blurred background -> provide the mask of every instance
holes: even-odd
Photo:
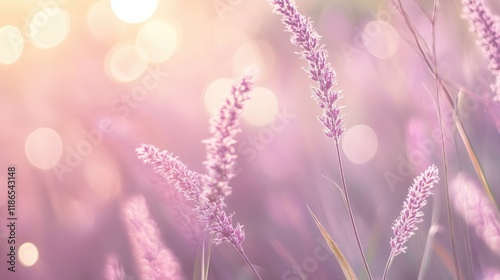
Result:
[[[333,256],[322,246],[321,235],[307,210],[309,205],[345,254],[360,279],[367,279],[338,186],[341,182],[334,142],[322,134],[323,127],[316,117],[322,112],[311,97],[310,80],[301,68],[307,65],[298,55],[279,19],[265,0],[100,0],[1,0],[0,9],[0,218],[1,279],[104,279],[107,256],[114,255],[122,261],[128,279],[141,279],[123,220],[123,207],[132,196],[143,195],[164,243],[178,259],[185,279],[192,279],[196,250],[177,223],[173,201],[165,197],[148,170],[135,156],[135,149],[145,142],[174,153],[193,170],[204,173],[205,147],[201,141],[209,137],[209,117],[218,109],[232,82],[249,66],[259,71],[253,96],[246,106],[237,146],[238,160],[237,177],[232,180],[233,193],[227,200],[227,212],[235,212],[234,221],[245,225],[246,239],[242,246],[265,279],[343,279],[343,274]],[[341,153],[358,230],[373,274],[379,279],[390,251],[391,225],[398,216],[412,179],[433,162],[440,168],[441,180],[425,211],[426,217],[415,236],[409,239],[407,253],[395,258],[388,279],[417,279],[423,257],[427,262],[421,276],[425,279],[453,279],[448,223],[434,79],[414,46],[413,38],[391,1],[345,0],[296,0],[300,11],[311,18],[329,54],[344,96],[340,101],[348,130],[341,141]],[[437,67],[447,82],[471,142],[495,197],[499,198],[500,112],[489,86],[494,79],[466,19],[461,18],[461,1],[441,1],[435,26]],[[468,227],[461,215],[453,211],[460,269],[466,279],[496,279],[500,273],[500,252],[487,244],[499,244],[500,233],[487,242],[475,227]],[[479,181],[446,105],[443,111],[450,182],[461,172],[479,187]],[[245,269],[245,262],[230,245],[213,246],[209,279],[254,279]],[[7,166],[16,166],[17,264],[15,273],[7,272]],[[421,37],[431,43],[431,24],[415,1],[402,1]],[[435,238],[428,255],[423,256],[429,228]],[[499,2],[485,1],[493,13],[500,14]],[[424,1],[423,6],[431,10],[433,1]]]

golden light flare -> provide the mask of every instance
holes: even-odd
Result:
[[[111,6],[114,13],[118,18],[124,22],[129,23],[140,23],[145,21],[151,17],[157,9],[158,5],[158,0],[110,0]]]

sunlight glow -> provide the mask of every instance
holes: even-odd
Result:
[[[136,42],[136,46],[145,50],[149,58],[149,62],[154,63],[160,63],[166,61],[174,52],[177,46],[178,36],[177,31],[173,25],[163,20],[154,20],[145,24],[140,30],[137,36]]]
[[[204,98],[205,106],[208,112],[212,115],[216,114],[222,105],[226,96],[228,95],[234,80],[227,78],[222,78],[212,82],[205,90]]]
[[[250,67],[258,71],[259,78],[263,78],[269,76],[269,74],[273,72],[275,64],[275,54],[273,49],[267,42],[259,40],[252,40],[242,45],[235,54],[232,61],[233,72],[236,76],[243,72],[246,68]]]
[[[119,82],[129,82],[134,80],[141,76],[144,73],[148,66],[148,57],[146,52],[140,48],[138,48],[131,43],[124,43],[126,44],[121,44],[112,49],[108,55],[105,64],[105,70],[109,77]]]
[[[378,139],[376,134],[374,130],[370,127],[366,125],[356,125],[350,129],[344,134],[342,142],[342,147],[345,154],[348,159],[352,162],[356,164],[362,164],[367,162],[371,160],[375,155],[378,149]]]
[[[278,101],[274,93],[268,89],[261,87],[256,87],[251,93],[251,97],[245,105],[244,110],[242,117],[246,121],[250,124],[256,126],[265,126],[272,122],[277,114],[278,108]]]
[[[114,32],[116,35],[116,28],[113,22],[118,20],[115,18],[109,2],[104,0],[96,3],[90,8],[87,14],[87,25],[90,31],[97,37],[101,40],[108,40],[112,39]]]
[[[51,48],[56,46],[63,42],[68,35],[70,28],[70,21],[67,12],[57,7],[52,7],[50,8],[46,8],[36,13],[30,18],[28,26],[28,35],[31,41],[36,47],[44,49]]]
[[[25,141],[25,152],[28,159],[31,164],[38,168],[43,169],[49,169],[55,166],[58,162],[62,154],[62,142],[61,138],[57,132],[51,128],[41,127],[31,132]]]
[[[24,48],[24,41],[20,30],[12,25],[7,25],[0,28],[0,64],[11,64],[18,60],[22,53]]]
[[[158,4],[158,0],[111,0],[111,7],[114,13],[118,18],[124,22],[129,23],[140,23],[145,21],[153,15],[157,8]]]

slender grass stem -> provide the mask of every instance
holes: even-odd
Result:
[[[250,260],[245,253],[242,247],[238,245],[233,244],[237,250],[247,263],[253,272],[255,273],[259,280],[263,280],[262,279],[260,275],[255,267],[251,262]]]
[[[421,42],[420,42],[418,34],[412,24],[407,13],[406,13],[400,0],[398,0],[398,7],[404,19],[406,24],[409,29],[420,52],[427,66],[432,73],[435,81],[435,87],[437,98],[437,111],[439,120],[442,156],[444,167],[444,178],[446,198],[448,222],[449,222],[449,227],[450,239],[452,247],[452,252],[454,264],[454,271],[456,279],[460,280],[460,274],[458,266],[458,260],[456,252],[456,244],[453,232],[454,227],[453,216],[451,211],[448,178],[448,171],[444,132],[444,127],[441,110],[440,97],[440,87],[443,87],[446,97],[452,108],[454,108],[454,104],[449,93],[446,88],[437,71],[437,63],[435,45],[435,24],[437,4],[434,1],[434,8],[431,20],[432,42],[432,52],[430,55],[425,52]]]
[[[374,279],[373,278],[370,271],[367,260],[363,251],[360,239],[357,228],[355,222],[349,197],[347,188],[346,183],[343,165],[340,152],[339,142],[337,140],[336,145],[336,150],[341,178],[342,182],[342,189],[344,193],[345,200],[349,216],[351,222],[356,239],[358,247],[362,257],[366,272],[370,280]]]
[[[451,204],[449,192],[447,156],[445,144],[445,134],[440,101],[440,88],[438,79],[437,66],[435,35],[435,26],[437,3],[435,0],[434,7],[431,21],[432,41],[433,72],[435,84],[435,89],[437,97],[437,109],[440,127],[441,143],[443,164],[444,166],[444,180],[446,197],[447,213],[449,224],[449,234],[452,247],[452,252],[454,264],[454,268],[456,279],[460,280],[460,273],[458,267],[458,262],[455,238],[453,231],[454,231],[454,222],[451,208]]]
[[[386,279],[390,265],[392,264],[393,258],[393,257],[392,253],[391,253],[387,261],[384,271],[383,275],[382,280],[386,280]]]

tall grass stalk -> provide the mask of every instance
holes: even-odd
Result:
[[[243,111],[243,105],[249,99],[249,95],[253,88],[255,73],[249,69],[240,79],[233,84],[229,93],[217,114],[212,117],[210,129],[213,137],[203,142],[207,144],[207,159],[204,163],[207,169],[207,174],[199,174],[191,170],[179,159],[166,151],[162,151],[151,145],[143,145],[136,150],[137,156],[146,164],[152,166],[153,170],[169,182],[173,182],[177,190],[184,195],[186,199],[194,202],[195,206],[194,210],[197,214],[199,222],[205,225],[204,230],[212,233],[212,242],[217,245],[226,242],[234,246],[260,280],[260,275],[243,250],[242,244],[245,238],[245,233],[242,225],[238,224],[234,227],[232,219],[234,214],[227,214],[225,210],[225,198],[232,192],[228,182],[235,176],[234,169],[237,157],[235,149],[236,135],[240,132],[239,120]],[[202,274],[205,269],[202,258]]]
[[[341,92],[337,87],[336,72],[327,60],[329,53],[320,42],[321,37],[313,27],[311,19],[306,17],[299,12],[294,0],[267,0],[273,8],[274,13],[279,14],[286,30],[292,34],[291,39],[291,43],[301,48],[301,58],[308,62],[308,68],[305,69],[309,76],[316,84],[312,89],[314,98],[324,113],[318,118],[324,126],[324,132],[326,136],[334,140],[336,147],[336,151],[342,183],[342,190],[345,200],[351,224],[355,235],[356,241],[358,247],[369,279],[373,279],[361,242],[354,218],[353,212],[348,193],[344,169],[342,163],[339,142],[345,130],[343,122],[343,117],[341,113],[340,107],[335,104],[342,96]]]

